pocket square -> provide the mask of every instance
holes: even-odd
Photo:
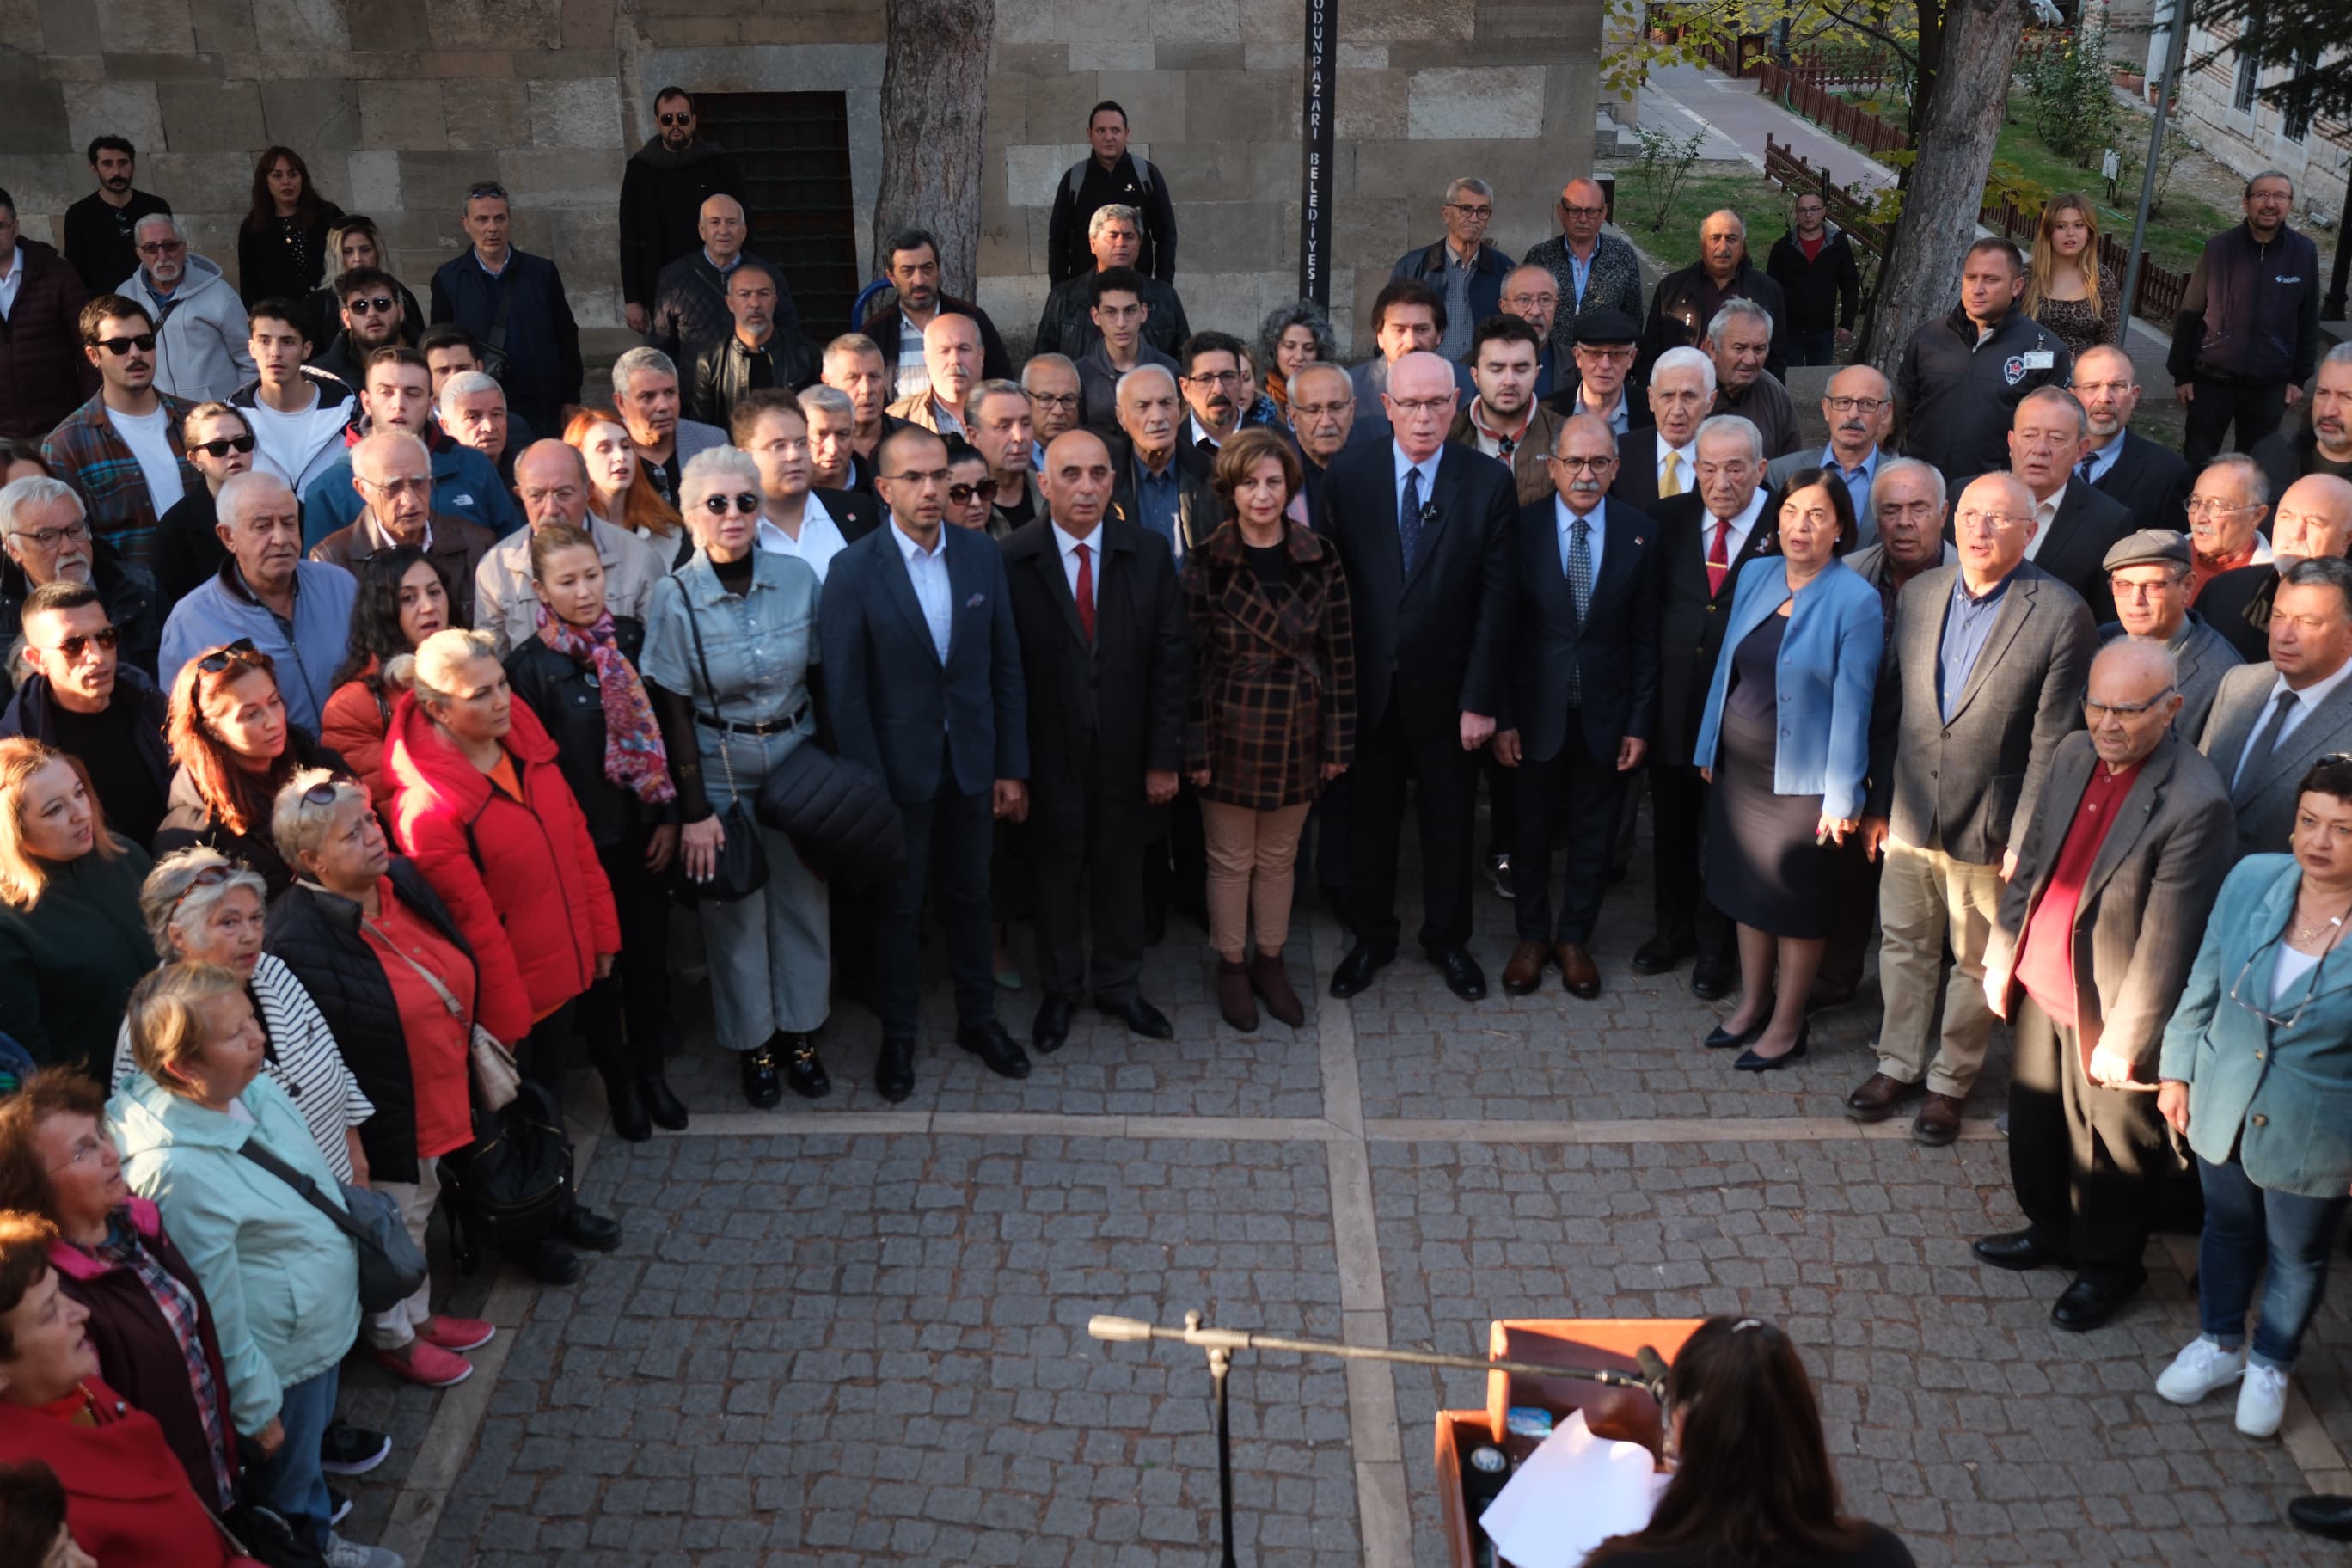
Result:
[[[965,607],[970,608],[979,607],[986,603],[986,595],[979,593],[975,593],[967,600]]]

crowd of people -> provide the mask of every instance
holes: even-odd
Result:
[[[1885,1016],[1850,1112],[1948,1145],[2001,1017],[2016,1040],[2009,1150],[2026,1229],[1977,1243],[1988,1265],[2067,1269],[2052,1317],[2073,1331],[2104,1323],[2139,1286],[2148,1232],[2203,1205],[2202,1333],[2156,1382],[2184,1403],[2236,1382],[2242,1430],[2272,1434],[2351,1184],[2341,934],[2352,890],[2352,346],[2317,352],[2315,265],[2298,293],[2253,258],[2296,249],[2284,175],[2249,182],[2243,223],[2207,247],[2172,351],[2191,430],[2184,457],[2128,428],[2140,395],[2086,200],[2053,198],[2030,258],[2004,238],[1970,247],[1954,310],[1907,345],[1899,374],[1835,367],[1808,442],[1783,367],[1837,363],[1856,319],[1854,258],[1811,196],[1758,268],[1740,214],[1707,217],[1698,262],[1647,288],[1593,181],[1561,189],[1558,233],[1515,263],[1487,241],[1493,187],[1460,178],[1371,306],[1372,357],[1349,367],[1312,301],[1282,306],[1249,338],[1190,321],[1165,173],[1127,153],[1125,111],[1104,103],[1055,206],[1055,284],[1024,363],[978,306],[943,292],[940,243],[919,228],[885,237],[886,293],[852,331],[811,332],[779,268],[750,252],[741,175],[670,88],[621,195],[629,348],[593,395],[558,268],[512,245],[512,197],[478,183],[422,310],[370,221],[323,201],[291,148],[260,156],[234,287],[105,135],[59,258],[0,212],[0,634],[11,638],[0,738],[0,989],[33,1073],[0,1115],[0,1455],[50,1459],[83,1540],[215,1539],[185,1516],[262,1503],[347,1566],[395,1561],[336,1535],[328,1474],[373,1465],[387,1440],[334,1422],[337,1367],[360,1341],[394,1376],[446,1387],[494,1331],[413,1294],[362,1310],[337,1193],[379,1193],[416,1243],[479,1126],[488,1053],[559,1101],[575,1058],[593,1064],[618,1137],[688,1125],[666,1074],[680,970],[699,971],[750,1106],[828,1094],[824,1025],[847,1002],[880,1019],[876,1089],[895,1102],[915,1089],[927,919],[953,984],[953,1046],[1012,1079],[1066,1046],[1082,1005],[1149,1039],[1174,1034],[1140,977],[1172,909],[1204,927],[1225,1025],[1307,1024],[1301,979],[1356,995],[1400,955],[1399,843],[1409,807],[1420,844],[1419,946],[1458,998],[1488,994],[1472,930],[1483,876],[1513,908],[1504,991],[1603,992],[1592,940],[1648,785],[1654,921],[1631,964],[1731,1007],[1700,1045],[1758,1074],[1805,1058],[1813,1013],[1853,999],[1874,942]],[[904,858],[838,877],[766,807],[817,760],[896,816]],[[578,1205],[511,1256],[544,1282],[568,1283],[620,1226]],[[1288,944],[1307,876],[1350,934],[1330,975],[1305,976]],[[152,1498],[117,1509],[77,1482],[85,1463],[141,1467]],[[1036,1011],[1018,1038],[998,1009],[1034,976]]]

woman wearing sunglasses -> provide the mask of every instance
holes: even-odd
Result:
[[[288,718],[270,657],[242,638],[191,658],[173,686],[166,734],[176,770],[168,797],[168,810],[153,845],[158,857],[195,845],[209,847],[255,869],[273,898],[294,879],[270,837],[268,812],[277,791],[298,770],[320,765],[342,772],[343,760]]]
[[[1013,523],[992,506],[997,488],[982,454],[958,437],[949,437],[950,479],[943,516],[948,524],[986,533],[992,539],[1002,540],[1013,531]]]
[[[559,523],[533,530],[530,549],[534,590],[543,609],[537,635],[515,646],[504,662],[514,693],[538,716],[557,745],[559,765],[581,805],[619,911],[622,941],[617,973],[591,986],[585,1022],[592,1057],[604,1081],[614,1131],[633,1142],[650,1139],[653,1124],[683,1131],[688,1113],[663,1079],[669,1021],[667,879],[677,849],[676,795],[661,735],[638,670],[646,634],[642,622],[609,612],[601,554],[589,536]]]
[[[562,439],[582,452],[592,492],[589,510],[598,519],[634,534],[654,547],[669,571],[681,566],[692,556],[696,543],[683,519],[662,497],[645,470],[625,426],[608,411],[584,410],[574,416],[564,430]]]
[[[198,405],[184,416],[181,426],[186,460],[205,480],[201,486],[186,486],[181,499],[160,518],[150,563],[163,606],[173,605],[216,575],[230,556],[217,531],[216,496],[226,479],[253,468],[257,441],[246,414],[226,402],[209,402]]]
[[[383,670],[392,658],[413,651],[427,637],[449,626],[451,595],[436,566],[415,546],[404,546],[372,555],[362,565],[347,652],[322,712],[320,742],[341,756],[380,810],[389,810],[393,791],[383,767],[383,742],[398,689],[388,684]]]
[[[757,548],[762,486],[755,460],[735,447],[719,447],[696,455],[682,472],[679,493],[699,546],[694,559],[654,588],[641,668],[651,692],[678,795],[681,863],[687,887],[711,877],[728,830],[719,813],[755,799],[770,772],[819,729],[812,681],[819,584],[813,570],[797,558]],[[831,1085],[812,1037],[829,1014],[830,953],[827,895],[782,836],[761,827],[769,874],[762,889],[740,900],[702,901],[719,1044],[739,1055],[743,1095],[756,1108],[776,1105],[785,1083],[808,1100],[824,1097]]]
[[[2194,1153],[2207,1209],[2197,1272],[2201,1331],[2156,1380],[2157,1393],[2176,1404],[2192,1404],[2237,1381],[2236,1427],[2252,1437],[2274,1436],[2283,1418],[2289,1369],[2325,1293],[2330,1247],[2352,1194],[2352,944],[2343,941],[2352,912],[2352,755],[2325,756],[2301,781],[2289,855],[2250,855],[2224,881],[2191,973],[2161,1043],[2158,1108]],[[2263,1283],[2250,1351],[2245,1326],[2259,1275]]]

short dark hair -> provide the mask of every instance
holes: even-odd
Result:
[[[1421,305],[1431,309],[1435,329],[1442,334],[1447,328],[1447,313],[1444,298],[1429,285],[1417,279],[1395,279],[1384,286],[1375,297],[1370,318],[1371,330],[1376,336],[1381,330],[1388,311],[1397,305]]]
[[[82,309],[78,324],[80,340],[87,346],[95,346],[99,341],[99,330],[105,321],[136,317],[146,323],[151,332],[154,327],[153,318],[145,307],[131,298],[111,292],[100,294],[90,299]]]
[[[1123,106],[1115,100],[1105,100],[1097,103],[1089,112],[1087,122],[1090,128],[1095,118],[1107,111],[1118,113],[1123,124],[1129,123],[1129,116]]]
[[[1524,343],[1533,347],[1540,360],[1544,340],[1530,322],[1516,315],[1498,313],[1479,321],[1474,329],[1469,361],[1475,366],[1479,352],[1488,342],[1499,341]]]
[[[947,447],[948,461],[950,468],[964,462],[986,462],[979,449],[961,436],[949,435],[940,437]]]
[[[1120,267],[1096,270],[1090,277],[1087,292],[1090,305],[1099,305],[1106,292],[1123,291],[1134,294],[1139,300],[1148,303],[1145,282],[1141,274],[1132,268]]]
[[[1998,236],[1988,236],[1978,239],[1969,247],[1964,258],[1986,252],[1997,252],[2002,255],[2008,262],[2013,275],[2023,275],[2028,268],[2022,253],[2015,243],[2006,237]]]
[[[1859,535],[1858,522],[1853,506],[1850,490],[1836,471],[1814,464],[1796,469],[1777,490],[1782,501],[1802,489],[1819,486],[1827,496],[1839,529],[1832,553],[1843,555],[1857,542]]]
[[[755,272],[769,279],[771,283],[781,294],[783,285],[780,275],[772,266],[754,257],[743,256],[725,279],[725,289],[730,289],[736,278],[749,272]]]
[[[67,1497],[63,1487],[52,1468],[39,1459],[28,1459],[16,1465],[0,1466],[0,1561],[31,1563],[45,1561],[67,1521]]]
[[[30,591],[20,605],[20,619],[40,612],[71,610],[93,604],[102,604],[102,598],[92,585],[60,577]],[[0,1207],[9,1206],[0,1202]]]
[[[2352,619],[2352,561],[2341,556],[2310,558],[2298,561],[2280,574],[2281,586],[2326,586],[2335,588],[2344,599],[2344,612],[2347,619]]]
[[[884,251],[886,268],[889,258],[901,252],[929,248],[935,260],[944,260],[938,238],[930,230],[918,226],[909,226],[894,231],[886,238]]]
[[[0,188],[0,207],[5,207],[13,216],[17,209],[12,195],[4,188]]]
[[[923,426],[908,422],[887,433],[876,447],[875,461],[877,477],[882,477],[882,469],[887,466],[889,453],[898,446],[917,439],[937,442],[945,447],[945,438],[937,433]]]
[[[265,318],[277,321],[292,327],[308,342],[312,338],[311,326],[307,312],[293,301],[282,297],[269,297],[257,301],[247,311],[249,323]]]
[[[427,355],[437,350],[451,348],[463,348],[478,363],[482,358],[479,346],[469,331],[461,324],[452,321],[433,326],[424,331],[415,346],[418,353]]]
[[[2316,763],[2297,784],[2297,795],[2315,793],[2327,795],[2352,805],[2352,763],[2336,754]]]
[[[806,415],[794,394],[783,387],[767,387],[747,393],[736,402],[730,416],[729,429],[730,442],[737,447],[746,447],[761,418],[771,413],[788,413],[806,423]]]
[[[380,347],[369,353],[362,368],[362,383],[374,369],[386,364],[395,364],[418,370],[430,376],[430,367],[422,353],[403,344],[394,343]]]
[[[136,149],[129,140],[118,134],[107,133],[93,138],[88,145],[86,155],[87,162],[94,167],[100,151],[118,152],[135,160]]]
[[[1237,367],[1246,350],[1241,340],[1231,334],[1213,330],[1204,330],[1195,332],[1181,344],[1177,357],[1185,374],[1192,375],[1198,357],[1203,353],[1225,353],[1234,356]]]
[[[688,104],[690,113],[696,110],[692,94],[681,86],[672,84],[664,87],[656,92],[654,101],[656,110],[661,103],[672,100],[682,100]]]
[[[0,1361],[15,1361],[20,1352],[5,1321],[27,1294],[53,1271],[48,1251],[58,1237],[55,1224],[47,1217],[25,1211],[0,1211]]]
[[[347,306],[351,296],[380,288],[392,296],[396,304],[401,301],[400,286],[391,274],[379,268],[364,267],[349,269],[338,275],[334,281],[335,297],[339,306]]]

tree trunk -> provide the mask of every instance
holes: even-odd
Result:
[[[1885,280],[1867,352],[1870,363],[1892,380],[1906,347],[1918,330],[1949,313],[1966,252],[1972,241],[2026,17],[2021,0],[1958,0],[1945,13],[1939,70],[1890,251],[1880,274]]]
[[[995,0],[886,0],[886,66],[880,91],[882,166],[874,222],[875,276],[885,271],[887,236],[900,228],[920,226],[940,239],[941,290],[971,300],[975,290],[981,226],[987,74],[995,16]]]

